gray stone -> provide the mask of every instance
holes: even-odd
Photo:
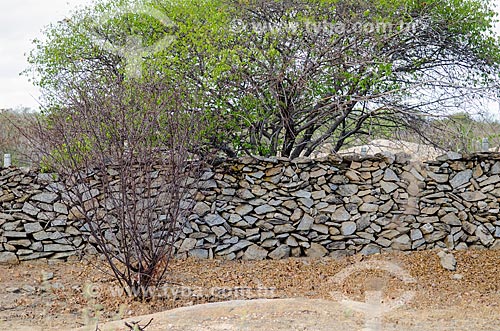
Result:
[[[343,222],[341,226],[341,231],[342,235],[346,236],[351,235],[356,232],[356,223],[354,222],[348,221],[350,222]]]
[[[290,247],[284,244],[281,245],[276,248],[276,249],[269,253],[269,257],[274,260],[282,259],[290,256]]]
[[[241,250],[253,244],[251,242],[247,240],[241,240],[229,248],[229,253],[236,252]]]
[[[467,169],[458,173],[449,181],[450,185],[454,188],[456,188],[464,184],[469,182],[472,177],[472,171],[471,169]]]
[[[314,218],[307,214],[305,214],[297,227],[297,230],[300,231],[306,231],[310,230],[314,222]]]
[[[340,250],[344,250],[346,247],[346,243],[343,241],[337,241],[330,243],[327,245],[327,249],[331,251]]]
[[[15,219],[12,215],[8,214],[7,214],[0,212],[0,220],[10,221],[14,221]]]
[[[420,223],[428,224],[432,223],[436,223],[439,222],[439,218],[436,216],[432,216],[428,217],[417,217],[417,221]]]
[[[295,229],[291,224],[282,224],[280,225],[276,225],[273,230],[275,234],[279,234],[292,232],[296,230]]]
[[[217,237],[221,237],[228,232],[224,226],[215,226],[210,229],[214,232]]]
[[[495,162],[491,168],[490,172],[492,173],[490,174],[500,174],[500,161],[496,161],[498,162]]]
[[[250,173],[249,175],[255,178],[260,179],[263,177],[264,177],[265,173],[261,171],[257,171],[259,172]]]
[[[27,214],[31,216],[36,216],[40,211],[40,209],[27,202],[25,202],[22,209],[22,212]]]
[[[310,173],[310,177],[312,178],[315,178],[323,176],[327,174],[326,170],[322,169],[318,169],[318,170],[313,171]]]
[[[62,203],[58,202],[56,202],[55,204],[54,202],[53,208],[54,212],[65,215],[69,214],[68,213],[68,209],[66,205]]]
[[[479,225],[476,229],[475,234],[479,239],[484,246],[488,246],[492,244],[495,240],[494,238],[484,225]]]
[[[375,242],[378,244],[383,247],[387,247],[391,246],[392,242],[392,241],[388,239],[383,237],[379,237]]]
[[[442,218],[441,220],[447,224],[451,226],[461,226],[462,224],[459,218],[453,213],[449,213],[443,217]]]
[[[460,193],[460,195],[465,201],[472,202],[478,201],[486,199],[487,195],[480,191],[474,191],[472,192],[468,192]]]
[[[273,207],[267,204],[260,206],[256,208],[255,209],[255,213],[259,214],[264,214],[276,211],[276,208]]]
[[[249,246],[242,257],[243,260],[262,260],[266,258],[268,254],[267,250],[254,244],[250,246]]]
[[[387,213],[391,210],[394,205],[394,202],[391,200],[389,200],[389,201],[382,205],[378,208],[378,211],[382,213]]]
[[[317,243],[312,243],[310,247],[311,248],[309,248],[305,250],[306,256],[310,257],[311,258],[319,258],[327,255],[329,252],[326,248],[321,245]]]
[[[189,256],[194,258],[197,259],[208,259],[209,257],[209,251],[206,249],[193,249],[188,252],[188,254]]]
[[[369,203],[364,203],[359,207],[359,211],[362,212],[377,212],[379,208],[379,206],[375,204]]]
[[[266,239],[261,243],[261,247],[270,248],[276,246],[279,242],[279,240],[275,239]],[[262,241],[262,238],[261,239]]]
[[[314,204],[314,200],[312,199],[300,198],[298,201],[304,206],[307,208],[311,208]]]
[[[308,199],[311,198],[312,194],[313,193],[303,190],[298,190],[300,191],[292,192],[291,194],[292,196],[300,198],[304,198]]]
[[[43,230],[43,227],[39,224],[41,223],[37,222],[35,223],[28,223],[24,224],[24,229],[26,233],[33,233],[38,232]]]
[[[4,237],[11,238],[26,238],[27,236],[26,232],[9,231],[5,231],[3,234]]]
[[[236,190],[233,188],[223,188],[222,191],[222,195],[227,195],[232,197],[233,196],[236,194]]]
[[[336,209],[334,213],[332,213],[331,217],[334,221],[338,221],[337,222],[350,220],[351,216],[342,205],[341,207]]]
[[[70,245],[60,244],[47,244],[45,245],[44,246],[44,252],[59,252],[74,251],[75,248],[74,247]]]
[[[397,175],[392,169],[388,168],[387,168],[384,173],[384,175],[383,180],[386,181],[390,181],[388,182],[395,181],[400,181],[399,177]]]
[[[33,243],[28,247],[34,251],[39,251],[39,252],[43,251],[43,244],[40,242],[35,242]]]
[[[321,199],[325,197],[327,195],[325,191],[313,191],[312,194],[311,198],[316,201]],[[320,208],[319,203],[317,207],[319,210]],[[325,205],[324,207],[328,206],[328,204],[324,203]]]
[[[0,265],[5,265],[18,264],[19,262],[18,258],[15,253],[11,252],[0,252]]]
[[[477,226],[474,224],[467,221],[463,221],[462,223],[462,227],[464,231],[471,235],[475,233]]]
[[[479,183],[480,186],[482,187],[498,183],[499,181],[500,183],[500,176],[498,175],[494,175]]]
[[[412,249],[417,249],[426,243],[425,239],[422,238],[422,239],[417,240],[412,243]]]
[[[239,198],[244,199],[246,200],[255,198],[255,195],[247,189],[239,189],[236,193],[236,194]]]
[[[191,250],[195,247],[197,243],[197,239],[193,238],[187,238],[185,239],[184,239],[178,251],[178,253],[182,253],[187,252]]]
[[[429,223],[427,223],[423,224],[420,228],[422,233],[424,234],[428,234],[434,231],[434,227],[433,225]]]
[[[205,190],[216,188],[217,188],[217,184],[215,180],[211,179],[213,180],[201,181],[200,180],[199,185],[200,189]]]
[[[393,240],[392,247],[393,248],[397,250],[410,250],[412,246],[411,244],[411,240],[409,236],[405,234],[402,235]]]
[[[435,231],[431,233],[424,235],[424,237],[427,243],[431,243],[444,239],[449,234],[443,231]]]
[[[286,245],[291,247],[295,247],[299,246],[299,243],[298,243],[296,238],[293,236],[289,236],[286,240]]]
[[[394,192],[399,186],[396,184],[391,182],[381,181],[380,184],[383,191],[388,194]]]
[[[204,219],[207,225],[213,227],[211,226],[219,225],[225,223],[225,220],[220,215],[216,214],[209,214],[205,216]]]
[[[367,214],[363,215],[356,221],[356,227],[358,231],[362,231],[369,227],[371,222],[370,219],[369,215],[365,215]]]
[[[50,192],[42,192],[42,193],[32,196],[31,199],[32,200],[45,203],[50,204],[57,200],[58,198],[58,194]]]
[[[460,160],[462,158],[462,154],[452,151],[448,151],[447,153],[439,156],[436,159],[440,161],[456,160]]]
[[[311,228],[311,230],[315,231],[322,234],[329,234],[329,227],[323,224],[313,224]]]
[[[211,210],[210,206],[209,206],[204,202],[197,202],[193,208],[193,212],[197,214],[198,216],[202,217],[209,213]]]
[[[55,227],[60,226],[66,226],[67,224],[67,219],[62,218],[60,219],[55,219],[50,222],[51,226]],[[71,233],[73,234],[77,234],[80,232],[75,232],[77,233]],[[72,226],[71,228],[73,228]]]
[[[418,229],[412,229],[410,232],[410,237],[412,241],[415,241],[423,238],[423,236],[422,232]]]
[[[428,172],[428,176],[435,181],[442,184],[447,182],[449,178],[450,177],[446,174],[437,174],[432,172]]]
[[[18,247],[18,246],[25,247],[29,247],[31,245],[31,241],[28,239],[21,239],[19,240],[15,240],[9,241],[9,244]]]
[[[342,185],[338,187],[337,192],[339,194],[342,196],[349,197],[355,195],[358,191],[359,190],[358,185],[353,184],[350,184],[346,185]]]
[[[369,244],[365,246],[364,246],[362,250],[360,252],[361,255],[368,255],[379,254],[381,251],[381,247],[375,244]]]
[[[445,251],[441,251],[436,254],[440,257],[440,263],[443,268],[450,271],[455,271],[456,269],[457,262],[453,254],[444,252]]]
[[[82,200],[84,201],[88,201],[97,196],[100,194],[99,190],[94,188],[95,189],[86,189],[81,196]]]
[[[43,231],[39,231],[41,232],[33,233],[33,237],[34,239],[39,241],[46,240],[50,238],[50,236],[47,232]]]

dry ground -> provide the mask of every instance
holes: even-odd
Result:
[[[383,254],[369,257],[354,256],[341,260],[328,259],[290,259],[278,261],[263,261],[175,260],[171,266],[168,286],[152,293],[158,297],[148,302],[133,302],[121,293],[112,278],[96,271],[94,262],[78,261],[61,263],[42,261],[0,267],[0,330],[68,330],[81,327],[88,330],[96,330],[95,322],[99,320],[99,330],[112,330],[102,323],[129,317],[144,324],[154,317],[153,322],[146,330],[321,330],[359,330],[363,328],[366,315],[338,302],[344,298],[364,303],[366,293],[382,293],[383,307],[411,290],[415,296],[400,308],[384,313],[383,330],[500,330],[500,251],[468,251],[454,252],[458,265],[457,270],[452,272],[442,269],[435,251],[420,252]],[[402,268],[413,278],[413,283],[380,270],[361,270],[363,266],[383,263]],[[275,300],[238,301],[207,305],[198,305],[205,303],[258,298],[271,298]],[[339,272],[360,266],[340,283]],[[128,330],[121,321],[113,325],[120,330]],[[198,306],[176,310],[170,309],[192,305]],[[150,317],[136,316],[163,312]]]

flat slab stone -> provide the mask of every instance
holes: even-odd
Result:
[[[18,258],[15,253],[11,252],[0,252],[0,265],[7,265],[14,264],[18,264],[19,262]]]

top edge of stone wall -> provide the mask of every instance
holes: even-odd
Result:
[[[418,161],[411,160],[411,155],[403,152],[394,154],[389,152],[379,153],[372,155],[351,154],[345,155],[333,154],[323,157],[318,158],[302,157],[295,158],[277,157],[249,156],[244,156],[236,158],[227,158],[223,157],[214,159],[210,164],[214,166],[229,164],[239,163],[247,165],[258,164],[263,162],[274,164],[287,163],[298,164],[327,163],[340,164],[353,161],[357,162],[370,161],[384,161],[391,164],[396,163],[400,164],[419,163],[433,165],[439,165],[451,161],[465,161],[500,160],[500,152],[489,152],[461,153],[450,151],[439,156],[434,159]],[[57,175],[52,173],[40,173],[40,168],[19,167],[11,166],[7,168],[0,166],[0,176],[1,176],[13,171],[18,171],[25,174],[34,174],[41,180],[49,182],[53,181],[57,181]]]

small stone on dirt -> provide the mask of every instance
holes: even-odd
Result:
[[[446,253],[445,251],[441,251],[437,254],[440,258],[440,262],[442,267],[447,270],[454,271],[456,270],[456,266],[457,262],[455,258],[452,253]]]
[[[53,279],[54,277],[54,273],[52,272],[42,272],[42,281],[45,282]]]

